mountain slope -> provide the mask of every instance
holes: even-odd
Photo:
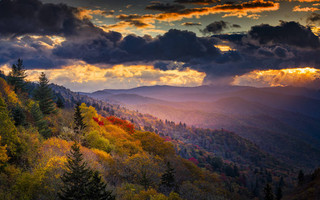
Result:
[[[121,98],[114,97],[119,104],[133,110],[137,110],[143,113],[153,115],[163,120],[173,121],[177,123],[181,122],[198,127],[217,129],[222,128],[233,131],[237,134],[252,141],[265,151],[293,165],[312,169],[320,164],[319,154],[320,150],[320,119],[317,118],[320,111],[320,107],[319,92],[302,88],[262,88],[234,87],[217,87],[205,86],[193,88],[184,88],[164,86],[155,86],[153,87],[145,87],[126,90],[105,90],[104,92],[116,94],[121,93]],[[297,151],[296,146],[299,146],[301,150]],[[133,94],[135,100],[130,100]],[[124,93],[128,95],[125,99]],[[162,98],[157,101],[157,97]]]

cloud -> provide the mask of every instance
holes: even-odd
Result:
[[[116,65],[145,66],[152,66],[158,76],[152,70],[141,74],[139,79],[154,80],[166,81],[175,80],[176,75],[191,69],[192,73],[187,73],[179,78],[181,85],[184,80],[192,79],[193,73],[198,72],[205,75],[204,83],[209,83],[217,79],[228,80],[234,76],[248,73],[254,70],[279,69],[310,66],[311,67],[320,67],[320,47],[319,39],[310,29],[296,22],[282,22],[276,26],[264,24],[252,27],[248,33],[244,34],[222,35],[214,35],[210,37],[199,37],[193,32],[173,29],[156,37],[146,36],[139,36],[132,34],[125,36],[118,32],[113,31],[107,32],[91,23],[89,15],[102,14],[100,11],[82,10],[61,4],[56,5],[42,3],[36,0],[5,0],[0,2],[0,20],[0,64],[13,63],[19,57],[23,58],[27,67],[52,70],[52,74],[56,73],[60,74],[56,80],[66,80],[72,86],[73,82],[65,77],[78,77],[59,70],[69,66],[68,71],[75,73],[82,69],[70,63],[80,62],[100,68],[112,68]],[[118,15],[120,29],[128,26],[143,27],[149,27],[152,31],[156,22],[172,21],[212,14],[223,13],[227,16],[247,17],[265,11],[270,11],[279,9],[279,4],[269,1],[251,1],[240,3],[231,3],[198,8],[192,6],[176,11],[160,11],[163,13],[140,15],[136,14],[126,15]],[[225,28],[240,28],[236,25],[221,21],[209,25],[204,30],[214,34],[221,34]],[[96,77],[99,83],[119,71],[120,67],[115,71],[108,71]],[[311,14],[308,20],[316,23],[320,18],[317,14]],[[89,66],[84,74],[89,77],[93,77],[89,69],[98,71],[100,70]],[[171,71],[176,72],[163,78],[158,74]],[[151,82],[135,81],[138,79],[130,79],[137,84],[151,84]],[[92,87],[98,85],[90,78]],[[124,71],[130,68],[120,68]],[[134,72],[130,71],[124,77]],[[115,79],[113,85],[120,79]],[[7,6],[8,13],[3,5]]]
[[[302,9],[300,5],[296,6],[293,8],[294,13],[295,12],[314,12],[320,10],[319,8],[313,7],[302,7]]]
[[[219,50],[214,45],[214,40],[210,38],[205,38],[197,37],[194,32],[176,30],[172,29],[163,35],[154,38],[147,36],[142,37],[134,35],[129,35],[123,38],[117,32],[111,32],[102,37],[76,41],[70,40],[65,41],[61,45],[54,49],[54,55],[64,58],[80,59],[92,64],[100,63],[115,64],[119,63],[143,61],[148,62],[159,60],[169,60],[196,63],[215,60],[220,54]]]
[[[82,8],[78,8],[78,13],[77,11],[76,15],[79,19],[83,20],[87,19],[92,20],[94,15],[98,16],[109,17],[113,17],[114,11],[112,10],[108,11],[99,9],[90,9]]]
[[[43,35],[50,35],[73,36],[80,32],[83,33],[91,34],[99,31],[99,29],[92,24],[87,18],[81,18],[83,10],[71,7],[64,4],[57,4],[43,3],[37,0],[4,0],[0,2],[0,35],[12,37],[26,34]]]
[[[199,26],[203,25],[199,22],[185,22],[180,25],[187,26]]]
[[[233,81],[232,85],[248,86],[261,87],[292,86],[301,87],[305,87],[317,89],[320,89],[320,70],[313,68],[308,67],[304,68],[283,69],[277,70],[265,70],[261,71],[257,70],[251,72],[240,76],[236,76]]]
[[[52,82],[63,85],[75,91],[90,92],[103,89],[110,88],[126,89],[146,85],[161,85],[190,86],[200,86],[206,74],[190,69],[179,70],[175,69],[171,69],[164,71],[155,68],[151,65],[116,65],[106,68],[102,66],[89,65],[83,62],[79,62],[64,66],[59,69],[43,69],[39,70],[35,69],[31,70],[27,70],[28,78],[31,81],[38,81],[38,78],[41,72],[45,72],[51,83]],[[0,69],[8,73],[10,69],[8,65],[3,65]]]
[[[304,48],[308,47],[311,48],[316,48],[320,47],[320,42],[318,37],[312,32],[310,28],[303,26],[296,22],[281,22],[280,26],[272,26],[264,24],[257,26],[252,27],[248,34],[250,38],[258,42],[259,44],[263,45],[284,44]]]
[[[310,23],[317,23],[317,25],[320,21],[320,14],[316,13],[314,13],[310,14],[307,18],[307,22]]]
[[[68,62],[67,60],[58,58],[52,54],[52,49],[62,41],[61,38],[52,38],[45,36],[24,36],[20,37],[11,39],[4,38],[0,38],[0,64],[15,63],[18,58],[23,58],[25,66],[28,68],[55,68],[65,64]]]
[[[231,27],[234,28],[241,28],[241,26],[237,24],[232,24]]]
[[[219,0],[175,0],[175,2],[185,4],[193,4],[204,5],[213,4],[221,1]]]
[[[146,8],[147,10],[151,10],[165,12],[179,12],[181,10],[185,9],[185,6],[178,4],[173,4],[165,3],[155,2],[151,5],[148,5]]]
[[[227,29],[234,28],[241,28],[241,26],[237,24],[231,24],[228,22],[223,21],[221,20],[222,21],[217,21],[213,22],[208,25],[202,30],[200,30],[204,35],[209,34],[219,34]]]
[[[258,13],[269,11],[274,11],[279,9],[279,4],[271,1],[255,0],[253,1],[245,2],[236,4],[234,3],[230,3],[213,6],[212,7],[188,8],[183,9],[173,12],[165,12],[157,14],[149,14],[141,15],[137,14],[125,15],[118,15],[116,19],[122,20],[118,23],[123,23],[121,22],[124,21],[130,26],[134,26],[136,22],[139,28],[144,27],[151,26],[157,21],[163,21],[168,22],[179,21],[183,19],[196,17],[197,18],[207,15],[225,13],[224,17],[236,16],[237,17],[259,18]],[[161,5],[167,5],[165,4],[158,4]],[[139,25],[143,23],[143,26]]]
[[[212,34],[220,33],[226,29],[230,28],[228,26],[228,22],[222,21],[222,20],[220,21],[216,21],[212,23],[211,23],[208,25],[202,30],[200,31],[204,34],[205,34],[214,33]]]

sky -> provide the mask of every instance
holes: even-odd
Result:
[[[0,69],[7,73],[18,58],[23,59],[30,81],[37,81],[40,72],[45,72],[51,82],[62,85],[75,91],[89,92],[104,89],[120,89],[151,85],[195,86],[204,85],[244,85],[260,87],[292,85],[319,89],[320,65],[320,42],[318,36],[320,32],[320,0],[287,0],[277,1],[255,0],[251,1],[213,0],[170,0],[164,1],[130,0],[0,0]]]

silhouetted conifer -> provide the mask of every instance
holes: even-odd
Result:
[[[268,182],[268,185],[267,183],[264,189],[264,200],[273,200],[274,198],[274,197],[271,186]]]
[[[67,166],[68,170],[63,174],[61,178],[63,185],[58,194],[59,198],[63,200],[114,200],[115,198],[111,194],[112,192],[106,190],[106,185],[101,179],[98,172],[94,172],[88,167],[86,162],[83,161],[83,156],[80,151],[80,146],[76,143],[74,143],[71,148],[70,154],[68,155]]]
[[[26,116],[23,109],[17,104],[16,106],[11,109],[12,116],[15,122],[16,127],[17,126],[21,125],[25,125],[27,123],[25,122]]]
[[[8,83],[14,87],[14,90],[16,93],[21,92],[25,92],[26,90],[26,83],[25,78],[27,77],[23,63],[23,60],[19,59],[18,58],[17,64],[14,64],[13,63],[11,72],[9,74],[8,79]]]
[[[100,176],[98,171],[94,171],[93,175],[89,184],[87,195],[87,199],[90,200],[113,200],[116,198],[112,195],[112,191],[107,191],[106,186],[106,185],[102,180]]]
[[[48,123],[47,122],[44,118],[42,113],[38,105],[37,104],[33,104],[31,108],[31,113],[39,132],[43,137],[48,138],[51,136],[51,131],[48,127]]]
[[[86,126],[83,120],[85,118],[82,115],[80,107],[80,103],[79,102],[77,103],[76,104],[74,116],[74,130],[76,134],[80,134],[85,128]]]
[[[304,181],[304,174],[302,170],[300,170],[298,176],[298,185],[302,185]]]
[[[162,174],[161,181],[160,190],[165,193],[168,194],[173,190],[174,190],[176,186],[175,179],[175,171],[173,167],[171,166],[170,162],[167,162],[167,168],[163,175]]]
[[[53,100],[53,94],[51,89],[48,84],[49,82],[45,74],[44,75],[43,71],[39,77],[39,86],[35,89],[34,96],[35,100],[39,101],[39,107],[43,114],[50,114],[54,112],[55,112],[55,104]]]
[[[88,197],[86,192],[88,188],[90,183],[90,179],[92,175],[92,171],[87,167],[87,163],[83,162],[83,158],[80,149],[79,145],[76,143],[74,143],[71,148],[70,154],[68,156],[67,165],[68,171],[67,171],[62,175],[61,179],[63,183],[63,185],[59,194],[60,199],[65,200],[84,200]]]
[[[64,108],[65,106],[63,101],[61,97],[58,97],[57,102],[56,103],[58,108]]]
[[[283,196],[282,192],[282,188],[280,186],[277,188],[276,195],[276,200],[281,200]]]

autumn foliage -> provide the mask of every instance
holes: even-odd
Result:
[[[87,102],[78,106],[79,117],[85,126],[82,130],[82,134],[78,135],[74,129],[76,120],[74,118],[74,109],[65,109],[57,108],[57,112],[46,115],[43,114],[37,102],[25,96],[18,95],[13,91],[12,86],[8,85],[5,79],[0,79],[0,187],[0,199],[12,200],[17,199],[29,200],[34,199],[59,199],[58,193],[64,185],[64,180],[60,178],[68,171],[68,154],[76,138],[79,143],[79,150],[83,156],[83,160],[94,171],[100,174],[96,179],[107,184],[113,192],[116,199],[131,200],[137,199],[142,200],[177,200],[206,199],[216,197],[220,199],[237,199],[218,182],[219,176],[204,169],[200,169],[196,164],[200,164],[200,159],[196,155],[189,161],[177,155],[172,141],[178,141],[171,136],[163,137],[153,131],[135,130],[134,125],[128,121],[114,116],[102,117],[103,113],[97,112],[96,108]],[[168,177],[167,162],[172,163],[172,170],[176,179],[172,181],[169,177],[167,185],[176,184],[180,187],[167,190],[159,190],[163,177]],[[17,124],[14,117],[16,107],[20,108],[25,116],[24,123]],[[46,134],[47,131],[53,134]],[[195,162],[196,158],[199,162]]]
[[[98,117],[93,117],[93,120],[98,123],[99,126],[104,126],[104,122],[102,121],[100,121]]]
[[[134,132],[134,125],[125,120],[123,120],[114,116],[110,116],[105,118],[112,123],[114,125],[118,126],[126,131],[130,134],[133,134]]]

